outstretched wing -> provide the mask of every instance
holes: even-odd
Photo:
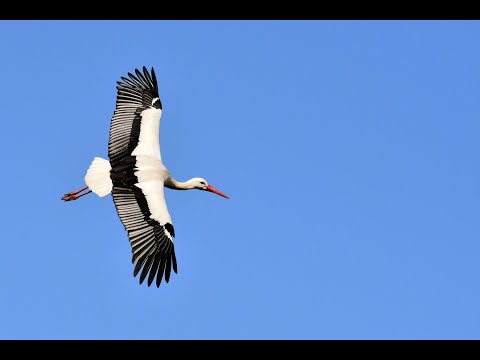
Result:
[[[156,284],[159,288],[163,275],[167,284],[170,278],[171,268],[177,273],[177,266],[173,241],[174,235],[174,230],[173,226],[170,222],[166,222],[162,225],[162,220],[151,214],[155,212],[155,207],[151,212],[150,207],[154,202],[156,205],[161,204],[166,207],[164,197],[163,186],[163,182],[150,182],[141,187],[126,187],[114,186],[112,192],[113,199],[119,216],[127,232],[132,249],[132,263],[136,263],[134,270],[134,277],[141,271],[139,283],[142,284],[148,273],[148,286],[150,286],[156,275]],[[146,201],[148,196],[150,201]]]
[[[133,254],[132,261],[135,265],[134,276],[140,273],[140,284],[148,277],[148,286],[150,286],[155,278],[157,287],[159,287],[163,277],[168,283],[172,267],[177,273],[177,266],[173,244],[174,230],[165,202],[164,191],[164,180],[167,172],[161,160],[159,137],[159,131],[162,107],[158,92],[157,82],[153,67],[150,74],[143,66],[143,74],[135,68],[136,76],[128,72],[129,78],[122,77],[123,82],[118,82],[116,108],[111,121],[109,143],[109,156],[111,167],[110,175],[113,185],[112,194],[114,203],[121,221],[127,231]]]
[[[160,151],[159,134],[160,122],[162,111],[162,105],[159,95],[156,77],[153,67],[150,74],[144,66],[143,69],[143,74],[137,69],[135,69],[136,76],[128,72],[129,78],[121,77],[122,81],[118,81],[116,107],[111,121],[108,148],[108,154],[112,167],[119,161],[126,156],[133,155],[147,155],[156,157],[161,159]]]

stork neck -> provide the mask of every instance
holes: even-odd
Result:
[[[165,186],[172,189],[181,190],[185,190],[194,189],[194,187],[190,180],[183,182],[176,181],[175,179],[171,178],[165,182]]]

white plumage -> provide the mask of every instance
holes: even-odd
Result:
[[[99,196],[103,197],[111,193],[113,185],[110,177],[110,173],[111,167],[109,161],[99,157],[95,157],[93,161],[87,171],[85,178],[84,177],[85,182],[90,189]]]

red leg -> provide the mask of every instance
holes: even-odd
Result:
[[[83,188],[75,191],[70,192],[66,194],[65,195],[65,196],[70,195],[75,195],[87,189],[89,187],[87,186]]]
[[[67,193],[61,198],[62,200],[67,201],[75,200],[79,198],[92,192],[90,189],[89,191],[79,195],[76,195],[83,191],[89,188],[88,187],[88,186],[81,189]]]

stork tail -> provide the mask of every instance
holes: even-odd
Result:
[[[110,165],[109,161],[99,157],[95,157],[87,171],[85,178],[85,182],[90,189],[99,196],[103,197],[111,193],[113,186],[110,176],[111,165]]]

